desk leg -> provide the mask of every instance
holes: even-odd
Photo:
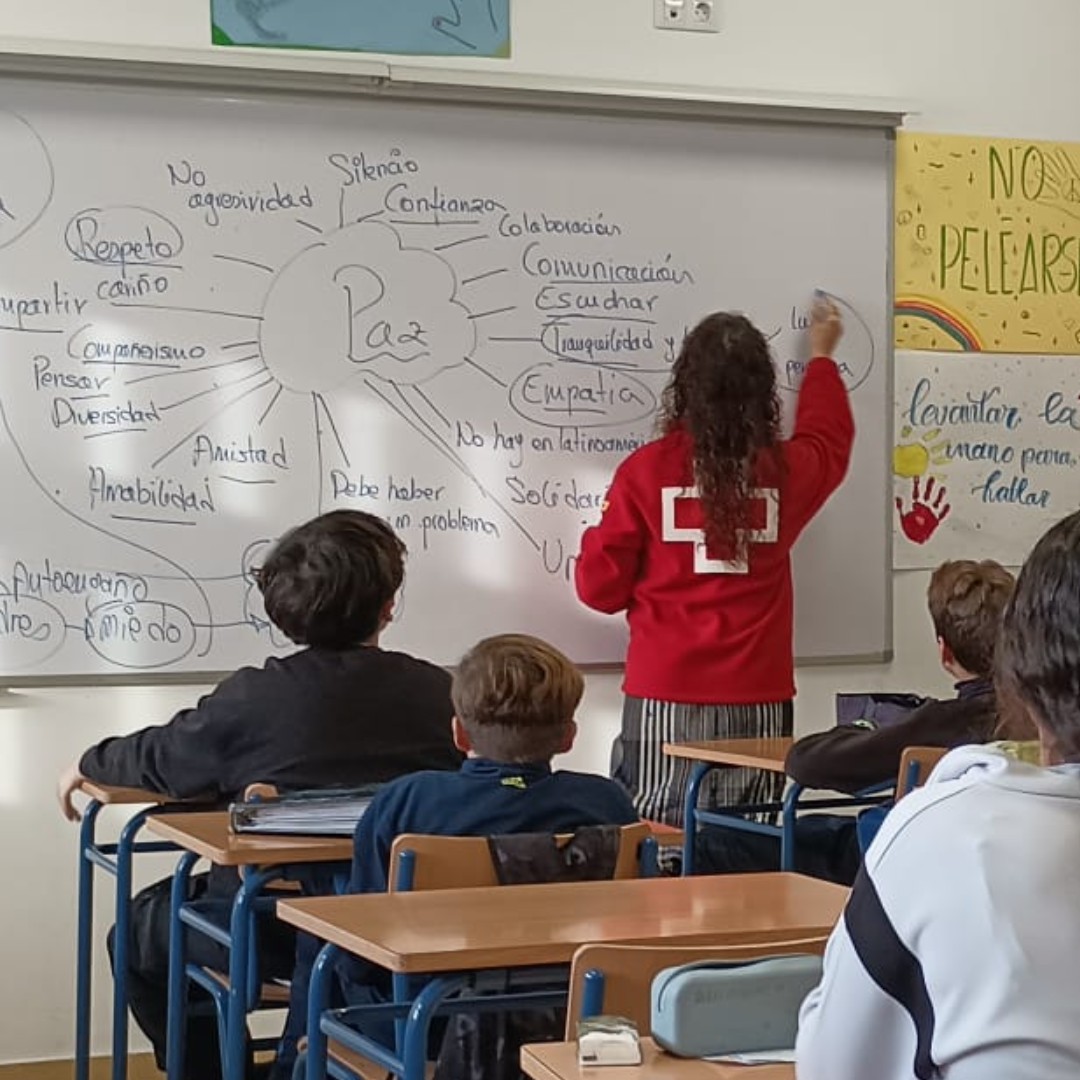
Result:
[[[401,1080],[425,1080],[427,1052],[431,1023],[438,1008],[449,995],[460,990],[469,983],[471,976],[465,975],[434,976],[424,986],[413,1000],[406,1023],[402,1060],[403,1068]]]
[[[254,904],[266,883],[279,876],[278,870],[258,871],[248,867],[243,874],[241,885],[234,899],[230,918],[229,985],[226,1014],[226,1036],[224,1050],[224,1080],[244,1080],[247,1054],[247,1018],[249,1010],[249,994],[253,992],[256,1004],[259,990],[257,975],[251,968],[258,962],[254,950],[254,920],[256,916]]]
[[[112,1080],[126,1080],[128,1051],[127,982],[131,936],[132,864],[136,838],[153,808],[149,808],[134,815],[122,830],[116,849],[116,915],[114,936],[112,1046]]]
[[[803,790],[803,786],[792,782],[784,796],[782,810],[781,852],[780,867],[781,871],[794,871],[795,866],[796,825],[797,821],[797,806]]]
[[[327,1064],[327,1039],[321,1024],[323,1014],[329,1007],[330,993],[337,960],[340,954],[339,947],[327,943],[320,951],[313,966],[309,984],[307,1011],[307,1051],[306,1080],[325,1080]]]
[[[682,871],[682,876],[691,876],[695,868],[695,847],[697,828],[697,807],[700,789],[705,777],[714,766],[705,762],[695,762],[691,772],[686,794],[684,814],[684,826],[685,832]]]
[[[93,934],[94,865],[88,855],[88,849],[96,847],[95,826],[102,804],[93,799],[85,809],[80,827],[77,914],[76,999],[75,1080],[89,1080]]]
[[[186,928],[179,916],[181,908],[187,900],[191,873],[200,856],[193,852],[185,852],[179,859],[173,878],[171,894],[166,1063],[167,1080],[182,1080],[184,1068],[185,1036],[187,1003],[186,950]]]

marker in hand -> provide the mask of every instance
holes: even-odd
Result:
[[[832,357],[835,349],[843,333],[843,322],[839,307],[828,293],[820,289],[814,290],[809,333],[812,356],[823,356]]]

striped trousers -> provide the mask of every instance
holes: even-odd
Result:
[[[667,702],[626,696],[623,703],[622,730],[612,746],[611,776],[625,789],[642,817],[676,826],[683,825],[685,796],[693,761],[670,757],[662,753],[663,743],[736,738],[764,738],[790,736],[793,730],[793,702],[744,705],[705,705]],[[699,802],[702,807],[775,802],[782,798],[785,776],[749,768],[718,768],[708,773]]]

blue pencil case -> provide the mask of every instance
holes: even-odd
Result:
[[[730,963],[706,961],[665,969],[655,976],[651,990],[652,1034],[657,1044],[675,1055],[693,1058],[740,1053],[788,1050],[794,1048],[800,1004],[821,979],[822,959],[814,955],[791,955],[755,961]]]

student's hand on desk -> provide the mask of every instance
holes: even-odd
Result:
[[[843,334],[843,321],[839,307],[832,299],[824,295],[818,295],[811,308],[811,321],[809,329],[810,349],[811,357],[824,356],[831,358]]]
[[[85,778],[79,769],[78,762],[74,762],[63,772],[58,780],[56,792],[61,811],[68,821],[77,822],[81,820],[81,814],[71,798],[78,789]]]

